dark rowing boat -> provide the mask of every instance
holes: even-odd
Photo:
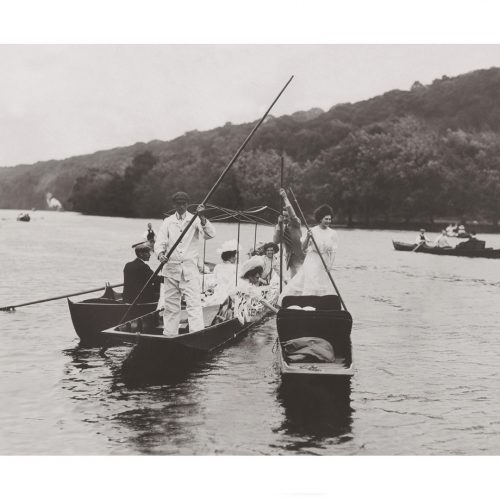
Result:
[[[337,295],[330,295],[326,296],[288,296],[283,298],[282,308],[278,311],[277,318],[278,342],[278,358],[283,379],[309,379],[314,378],[348,380],[354,373],[352,357],[352,349],[350,335],[352,327],[352,317],[348,311],[341,309],[341,303]],[[290,341],[313,338],[328,342],[333,349],[334,357],[330,362],[324,362],[311,358],[298,361],[288,348]],[[303,307],[314,308],[314,310],[304,310]],[[290,306],[299,308],[289,308]]]
[[[157,309],[158,302],[140,303],[136,304],[129,312],[130,304],[123,301],[121,293],[117,293],[107,284],[105,290],[102,296],[84,300],[80,302],[73,302],[68,298],[68,305],[74,328],[82,343],[89,345],[100,345],[102,341],[102,336],[98,335],[101,331],[116,325],[122,321],[126,313],[128,312],[126,319],[133,319],[147,314]],[[211,272],[216,264],[209,262],[205,262],[205,265]]]
[[[452,248],[431,247],[427,245],[422,245],[417,248],[417,244],[409,244],[397,241],[393,241],[394,250],[405,251],[417,253],[424,253],[436,255],[446,255],[468,257],[479,257],[496,259],[500,258],[500,249],[486,248],[463,248],[459,246]]]
[[[18,221],[29,222],[30,220],[30,215],[27,213],[22,213],[18,215],[16,219]]]
[[[99,345],[102,339],[99,335],[101,331],[115,325],[121,321],[131,305],[122,300],[122,296],[107,285],[102,297],[88,299],[80,302],[73,302],[68,298],[68,304],[73,325],[76,332],[82,343],[86,345]],[[137,304],[132,309],[127,316],[131,319],[145,315],[157,309],[157,302]]]

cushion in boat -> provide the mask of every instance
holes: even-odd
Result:
[[[282,345],[288,361],[293,362],[335,362],[335,357],[333,347],[330,342],[318,337],[301,337],[283,343]]]

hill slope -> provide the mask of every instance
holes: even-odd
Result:
[[[286,183],[292,183],[308,207],[324,201],[329,201],[340,214],[351,220],[381,217],[385,220],[430,217],[451,213],[482,215],[496,221],[496,189],[499,164],[498,148],[500,129],[500,68],[490,68],[450,78],[445,76],[426,86],[416,82],[409,91],[394,90],[362,102],[336,105],[326,112],[317,108],[266,120],[213,200],[231,206],[267,204],[275,202],[278,183],[279,156],[284,153],[287,159]],[[171,141],[154,141],[70,158],[0,169],[0,208],[44,208],[46,191],[51,191],[67,208],[92,213],[135,216],[157,216],[166,209],[167,197],[177,189],[189,190],[195,200],[200,199],[252,127],[253,123],[235,125],[229,124],[206,132],[191,131]],[[152,157],[136,164],[133,159],[150,152]]]

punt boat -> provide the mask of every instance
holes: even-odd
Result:
[[[351,341],[352,317],[348,311],[342,309],[340,300],[337,295],[329,295],[325,296],[287,296],[283,298],[282,307],[277,313],[278,349],[278,358],[282,379],[307,380],[316,379],[348,381],[354,373]],[[307,359],[300,361],[294,360],[287,347],[290,341],[311,337],[328,342],[333,349],[334,359],[328,362]]]
[[[416,248],[418,244],[410,244],[397,241],[393,241],[394,250],[420,253],[424,253],[436,255],[441,255],[469,257],[479,257],[496,259],[500,258],[500,249],[485,248],[478,245],[474,248],[464,248],[458,247],[450,248],[432,247],[424,244]],[[478,241],[478,243],[483,243],[485,242]]]
[[[112,344],[128,344],[134,346],[123,363],[122,370],[126,378],[144,378],[148,379],[173,375],[184,369],[188,369],[204,359],[209,355],[224,348],[240,338],[269,314],[267,309],[263,307],[257,309],[253,303],[251,308],[252,314],[251,319],[243,322],[240,316],[235,314],[235,309],[229,299],[221,305],[210,305],[203,307],[205,329],[193,332],[189,332],[186,310],[181,310],[181,320],[178,334],[170,336],[163,335],[163,310],[157,310],[137,318],[104,330],[99,334],[103,341]]]

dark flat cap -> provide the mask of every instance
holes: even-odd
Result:
[[[172,199],[174,202],[179,201],[189,201],[189,197],[188,197],[187,193],[180,191],[181,192],[176,192],[172,197]]]

